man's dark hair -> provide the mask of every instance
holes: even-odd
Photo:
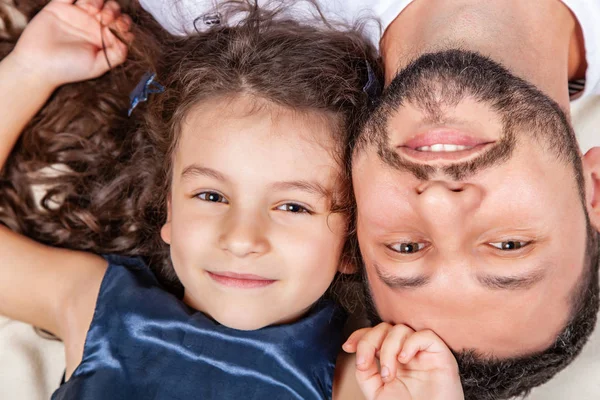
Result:
[[[388,149],[387,120],[401,106],[409,103],[422,110],[430,119],[441,118],[440,107],[444,105],[455,105],[468,96],[488,105],[502,118],[504,146],[499,146],[495,159],[509,156],[517,134],[531,134],[536,142],[565,162],[572,165],[584,213],[586,212],[583,167],[576,139],[568,117],[556,102],[527,82],[515,76],[499,64],[477,53],[458,50],[449,50],[423,55],[399,72],[376,105],[354,149],[355,154],[368,146],[374,146],[382,160],[393,167],[410,171],[420,179],[426,179],[435,167],[414,165],[401,159],[395,151]],[[527,395],[533,388],[546,382],[572,362],[581,351],[595,327],[599,305],[599,290],[598,273],[599,259],[598,234],[592,226],[586,211],[587,241],[583,270],[571,292],[571,306],[568,321],[551,346],[541,352],[507,359],[491,358],[472,349],[454,353],[458,363],[466,400],[495,400]],[[444,172],[458,180],[493,159],[494,156],[444,168]],[[363,265],[362,271],[367,315],[373,325],[381,322],[373,301]]]

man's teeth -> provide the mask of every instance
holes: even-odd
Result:
[[[472,148],[471,146],[467,146],[451,144],[434,144],[430,146],[424,146],[416,148],[417,151],[430,152],[453,152],[465,150],[468,150]]]

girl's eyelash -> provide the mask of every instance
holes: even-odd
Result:
[[[206,202],[220,203],[225,204],[229,204],[229,202],[224,195],[214,191],[204,191],[194,195],[194,197]],[[280,205],[276,207],[277,210],[282,211],[288,212],[294,214],[307,214],[311,215],[315,213],[307,207],[303,205],[297,203],[293,203],[289,202]]]
[[[302,205],[295,203],[286,203],[280,205],[275,208],[278,210],[283,211],[295,214],[305,214],[305,213],[310,215],[314,212]]]
[[[226,198],[221,194],[217,192],[211,191],[206,191],[198,193],[193,197],[195,197],[203,201],[209,202],[220,203],[228,204],[228,202]]]

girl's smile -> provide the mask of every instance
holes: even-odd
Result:
[[[206,271],[209,276],[216,282],[222,285],[230,287],[246,289],[259,288],[268,286],[276,282],[276,281],[259,276],[250,274],[240,274],[229,272],[218,272],[220,273]]]

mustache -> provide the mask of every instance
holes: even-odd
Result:
[[[418,163],[407,159],[397,152],[394,146],[387,141],[379,146],[378,150],[378,155],[384,162],[397,170],[410,173],[418,179],[424,181],[428,181],[433,176],[441,173],[455,181],[460,181],[468,178],[485,169],[500,165],[510,160],[516,145],[516,139],[514,131],[511,125],[506,124],[501,135],[501,139],[482,153],[472,160],[453,163],[440,166],[435,166],[424,163]]]

